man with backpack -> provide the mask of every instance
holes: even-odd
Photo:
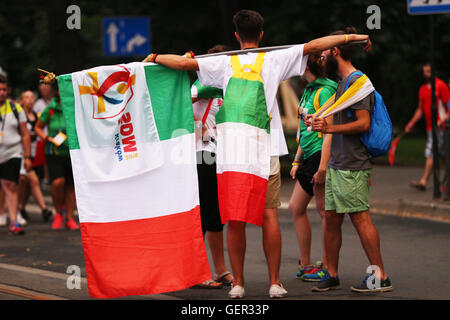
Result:
[[[379,235],[370,217],[369,208],[369,196],[370,174],[372,166],[371,155],[361,140],[362,135],[370,130],[375,94],[371,93],[360,101],[326,119],[316,117],[311,124],[314,131],[333,134],[331,149],[331,157],[328,165],[326,182],[325,199],[325,231],[324,238],[327,257],[328,273],[312,291],[321,292],[339,288],[340,284],[338,274],[338,267],[339,253],[342,242],[342,232],[341,228],[344,218],[344,214],[348,213],[352,222],[358,233],[364,249],[371,265],[367,270],[367,274],[362,283],[351,288],[355,292],[372,292],[389,291],[393,289],[390,281],[385,272],[381,256]],[[354,47],[350,44],[344,44],[323,52],[328,74],[337,74],[340,79],[336,95],[336,101],[343,95],[347,88],[363,75],[352,65],[351,58]],[[333,35],[347,34],[355,32],[354,28],[347,28],[346,31],[335,31]]]
[[[10,220],[9,232],[13,234],[24,234],[24,228],[17,222],[18,204],[18,183],[22,157],[24,158],[26,171],[30,170],[32,166],[31,159],[31,142],[29,132],[27,128],[27,120],[23,109],[13,101],[7,98],[8,94],[7,89],[7,81],[4,76],[0,76],[0,176],[1,188],[5,194]]]

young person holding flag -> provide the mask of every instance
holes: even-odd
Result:
[[[340,79],[336,94],[336,102],[334,106],[330,106],[324,113],[334,114],[333,118],[328,118],[316,116],[312,122],[312,130],[333,135],[331,147],[331,156],[328,166],[326,178],[325,203],[325,233],[324,237],[327,260],[328,272],[319,284],[312,291],[321,292],[339,288],[338,267],[339,253],[342,242],[342,232],[341,228],[344,218],[344,214],[348,213],[352,222],[358,233],[364,249],[372,267],[361,284],[351,287],[352,291],[359,292],[370,292],[389,291],[393,289],[390,279],[386,275],[381,256],[379,235],[370,217],[369,208],[369,179],[372,166],[371,157],[360,139],[361,135],[370,129],[371,119],[371,114],[374,104],[373,87],[367,77],[356,74],[356,70],[351,61],[352,54],[354,47],[350,44],[336,45],[324,52],[328,74],[337,74]],[[346,31],[338,31],[331,35],[343,35],[356,32],[354,28],[347,28]],[[346,110],[345,108],[347,101],[354,101]],[[354,90],[353,83],[360,85],[358,90]]]
[[[219,199],[222,223],[229,222],[227,235],[228,249],[234,278],[232,290],[228,293],[230,298],[241,298],[245,297],[244,280],[244,260],[246,248],[245,223],[250,223],[263,227],[263,245],[268,265],[270,282],[269,297],[280,298],[286,295],[287,291],[282,287],[279,276],[281,256],[281,237],[276,210],[279,205],[280,171],[279,156],[288,154],[276,98],[279,85],[282,81],[304,73],[308,54],[322,51],[352,41],[368,40],[364,47],[368,51],[371,45],[368,35],[335,35],[316,39],[304,44],[281,50],[255,53],[251,52],[230,56],[225,55],[198,59],[187,59],[183,56],[150,54],[145,61],[157,63],[176,69],[199,71],[199,78],[202,85],[224,89],[224,101],[221,109],[216,116],[218,139],[217,163]],[[263,19],[259,13],[249,10],[241,10],[232,18],[236,28],[235,36],[242,49],[258,48],[263,35]]]

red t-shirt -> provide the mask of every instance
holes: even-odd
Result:
[[[437,124],[442,127],[445,124],[440,121],[448,111],[447,104],[450,99],[450,91],[446,84],[440,79],[436,78],[435,81],[436,95],[438,111],[437,120]],[[431,103],[431,83],[426,83],[421,86],[419,90],[419,98],[420,104],[425,116],[427,132],[432,130]]]

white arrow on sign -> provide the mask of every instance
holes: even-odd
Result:
[[[133,52],[135,46],[139,47],[140,46],[146,42],[147,42],[147,38],[146,38],[140,34],[137,34],[127,42],[127,52]]]
[[[117,52],[117,34],[119,33],[119,29],[117,27],[115,23],[111,23],[108,28],[106,32],[109,36],[110,52],[115,53],[113,52]]]

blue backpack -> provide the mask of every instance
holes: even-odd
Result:
[[[361,140],[369,153],[372,157],[376,157],[384,155],[388,153],[393,139],[393,129],[391,121],[382,97],[375,89],[374,94],[374,107],[371,116],[370,130],[361,134]],[[355,75],[363,76],[363,73],[356,71],[349,76],[345,90],[348,90],[350,79]],[[350,118],[355,118],[354,110],[348,109],[346,114]]]

